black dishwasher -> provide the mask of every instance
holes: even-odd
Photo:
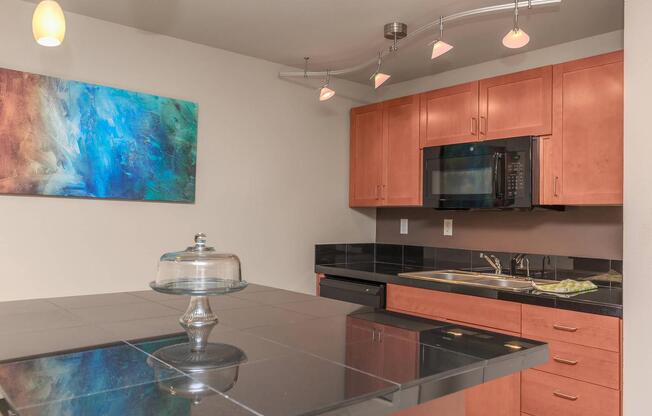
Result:
[[[377,308],[385,308],[385,284],[327,275],[320,282],[320,296]]]

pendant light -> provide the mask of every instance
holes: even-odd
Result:
[[[56,0],[42,0],[37,6],[34,11],[32,22],[33,35],[37,43],[43,46],[50,47],[60,46],[64,39],[66,27],[65,18],[61,7]]]
[[[505,47],[513,49],[519,48],[523,47],[529,43],[530,38],[528,34],[519,27],[518,22],[518,0],[515,0],[514,13],[514,25],[512,29],[504,36],[502,42]]]
[[[319,97],[319,101],[325,101],[331,98],[336,94],[334,90],[330,88],[329,89],[330,77],[330,73],[331,72],[327,71],[327,76],[325,84],[320,88]]]
[[[431,59],[434,59],[448,52],[453,49],[453,45],[451,45],[443,41],[443,16],[440,16],[440,36],[438,40],[432,43],[433,47],[432,48]]]
[[[378,88],[391,77],[391,75],[380,72],[381,67],[382,63],[382,54],[383,53],[379,52],[378,57],[378,64],[377,69],[373,75],[369,78],[374,80],[374,88],[376,89]]]

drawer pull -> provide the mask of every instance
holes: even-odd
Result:
[[[578,399],[578,396],[574,396],[563,393],[558,391],[554,391],[553,394],[554,395],[558,397],[566,400],[575,401]]]
[[[553,360],[559,363],[565,364],[568,365],[577,365],[579,361],[575,360],[571,360],[565,359],[558,357],[555,356],[554,358],[553,356]]]
[[[553,324],[553,328],[557,330],[568,332],[575,332],[579,329],[576,327],[572,327],[555,324]]]

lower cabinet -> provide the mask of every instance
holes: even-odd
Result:
[[[620,414],[620,392],[616,390],[536,370],[528,370],[523,372],[522,396],[522,410],[526,413],[533,416],[615,416]]]
[[[390,284],[387,288],[387,309],[423,317],[448,321],[487,330],[535,339],[549,343],[550,357],[548,362],[535,368],[473,387],[464,392],[466,416],[621,416],[621,389],[622,355],[621,346],[622,320],[618,318],[503,301]],[[518,318],[518,326],[513,318]]]

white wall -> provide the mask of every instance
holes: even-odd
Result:
[[[372,101],[379,101],[404,96],[471,81],[510,73],[542,66],[549,65],[623,49],[623,31],[616,31],[595,36],[514,55],[501,59],[486,62],[395,84],[391,84],[379,90],[382,94],[367,98]]]
[[[652,3],[648,0],[625,0],[625,146],[624,233],[624,273],[627,277],[624,287],[624,416],[650,415],[650,378],[652,374],[652,306],[650,302],[652,291],[652,280],[649,257],[652,253],[652,199],[649,157],[652,153],[652,134],[650,128],[650,98],[652,94],[652,58],[650,22],[652,15]]]
[[[196,204],[189,205],[127,201],[111,201],[0,195],[0,302],[5,300],[146,289],[155,274],[158,257],[164,252],[186,248],[196,231],[206,231],[210,242],[219,249],[240,255],[246,280],[310,293],[314,291],[313,257],[315,243],[337,241],[373,241],[375,234],[375,212],[348,209],[348,109],[359,103],[343,97],[348,89],[355,93],[358,85],[335,80],[339,96],[320,106],[315,91],[277,77],[279,66],[273,63],[68,13],[68,30],[65,45],[50,50],[36,45],[31,36],[32,4],[14,0],[0,1],[0,67],[10,68],[191,100],[199,103],[199,124]]]

